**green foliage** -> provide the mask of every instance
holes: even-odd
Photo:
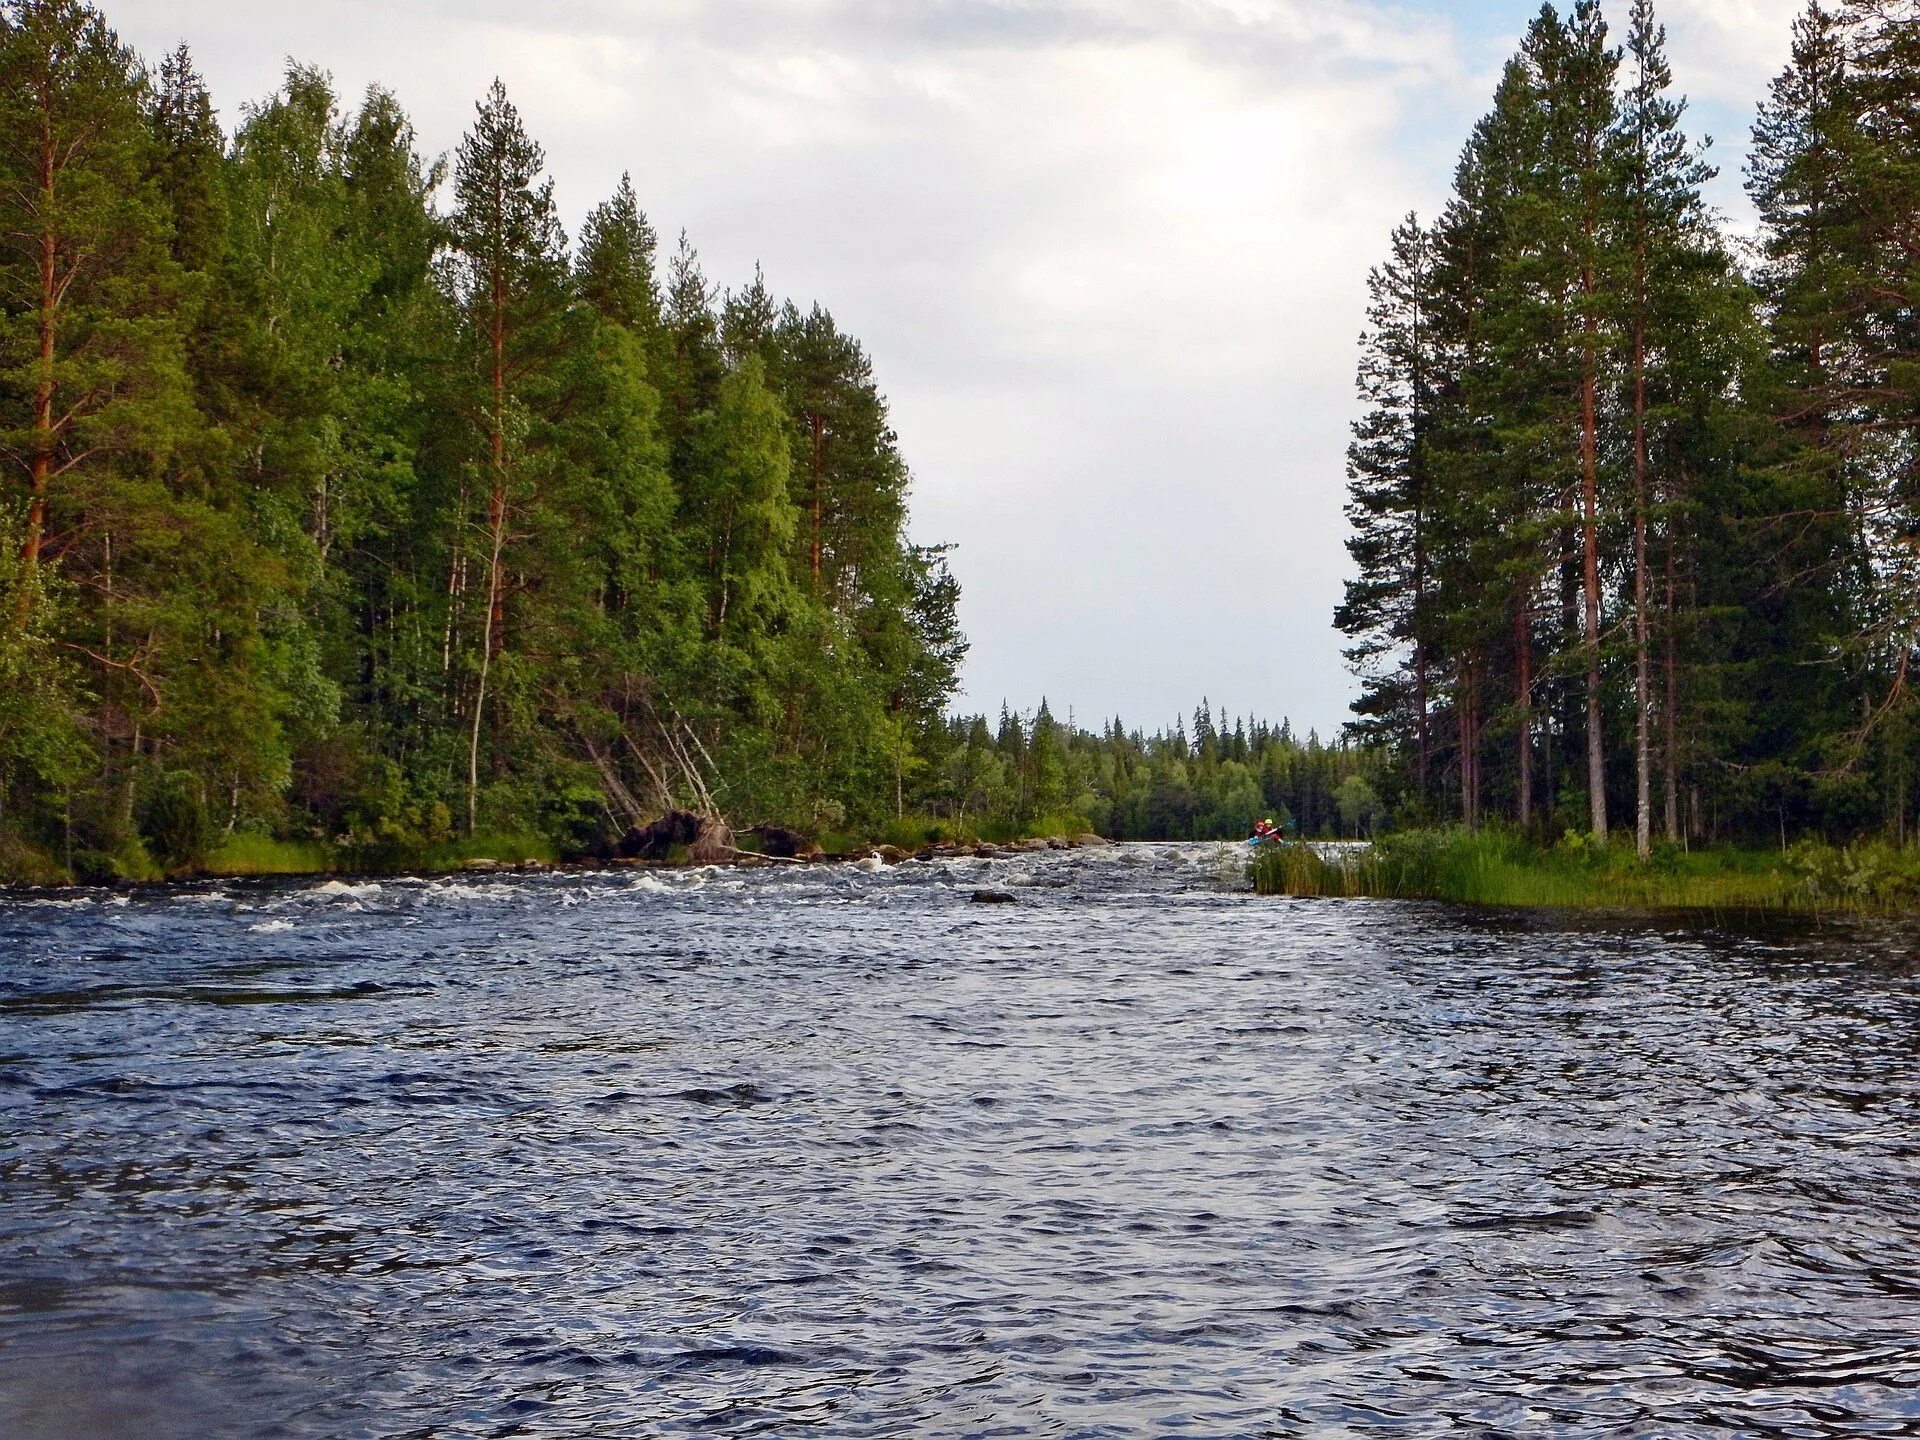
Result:
[[[280,840],[261,834],[244,833],[227,837],[214,845],[204,856],[202,867],[207,873],[230,876],[263,876],[324,874],[333,868],[327,848],[314,842]]]
[[[1507,828],[1474,831],[1457,828],[1398,832],[1371,846],[1332,850],[1296,843],[1264,850],[1248,866],[1256,890],[1264,894],[1433,900],[1490,906],[1631,910],[1689,909],[1899,911],[1920,906],[1920,854],[1879,843],[1838,847],[1803,841],[1785,855],[1731,849],[1689,853],[1663,846],[1643,861],[1627,846],[1601,844],[1584,832],[1573,832],[1548,849]]]
[[[1911,299],[1920,285],[1920,41],[1905,0],[1810,3],[1794,28],[1792,57],[1760,108],[1747,183],[1762,222],[1755,272],[1744,275],[1701,192],[1715,172],[1689,137],[1653,0],[1627,0],[1623,46],[1614,46],[1595,0],[1540,8],[1461,154],[1451,201],[1433,224],[1400,223],[1373,278],[1349,471],[1354,577],[1336,617],[1363,685],[1353,733],[1395,753],[1383,795],[1402,820],[1455,814],[1470,828],[1497,814],[1538,838],[1574,822],[1605,841],[1612,816],[1631,811],[1640,856],[1664,844],[1789,844],[1792,837],[1913,839],[1920,791],[1915,662],[1920,660],[1920,491],[1912,481],[1920,414],[1920,336]]]
[[[910,806],[990,839],[1096,832],[1112,839],[1244,839],[1263,816],[1287,824],[1291,833],[1331,839],[1372,832],[1388,823],[1389,809],[1376,786],[1388,784],[1385,747],[1296,739],[1288,726],[1227,717],[1205,702],[1194,712],[1191,736],[1185,724],[1150,735],[1110,721],[1098,734],[1056,719],[1044,701],[1031,718],[1003,711],[996,728],[982,716],[953,718],[915,743],[929,758],[907,793]]]
[[[216,827],[205,796],[192,774],[175,772],[158,775],[148,786],[139,809],[140,836],[147,852],[166,870],[192,869],[204,858],[214,841]]]
[[[542,152],[499,83],[484,96],[449,168],[421,156],[409,120],[385,90],[344,107],[326,74],[300,64],[227,135],[184,47],[151,73],[80,0],[3,0],[0,24],[0,451],[14,475],[0,501],[0,859],[10,871],[148,879],[165,869],[423,865],[604,851],[632,822],[676,803],[722,806],[734,820],[871,827],[901,815],[935,769],[963,642],[943,552],[906,541],[906,471],[865,353],[823,310],[777,302],[760,277],[721,305],[686,238],[657,277],[655,233],[626,178],[569,247]]]

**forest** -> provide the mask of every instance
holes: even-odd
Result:
[[[760,277],[722,292],[685,236],[663,248],[627,179],[568,237],[542,151],[496,82],[450,159],[424,155],[395,96],[376,88],[348,105],[321,72],[292,64],[279,91],[243,108],[228,135],[185,48],[150,66],[78,0],[17,0],[0,9],[0,436],[0,872],[113,878],[176,870],[247,838],[337,841],[364,860],[483,836],[534,836],[558,850],[591,848],[647,812],[677,803],[810,821],[892,814],[927,736],[941,737],[963,644],[943,550],[912,545],[905,530],[908,478],[868,356],[824,308],[778,301]]]
[[[1652,0],[1632,0],[1617,44],[1598,2],[1578,0],[1567,13],[1541,8],[1460,155],[1451,198],[1436,219],[1401,223],[1372,279],[1358,383],[1364,407],[1350,450],[1349,548],[1357,573],[1336,616],[1363,684],[1355,734],[1392,754],[1377,783],[1396,823],[1501,823],[1541,838],[1631,833],[1637,847],[1913,839],[1920,786],[1920,708],[1914,688],[1920,618],[1920,7],[1911,0],[1813,0],[1793,24],[1791,58],[1759,103],[1744,180],[1758,233],[1740,233],[1703,198],[1716,170],[1689,130]]]
[[[150,66],[79,0],[16,0],[0,7],[0,505],[0,877],[115,881],[212,868],[390,868],[478,856],[603,854],[628,827],[674,806],[862,842],[879,834],[1104,831],[1130,836],[1241,836],[1258,813],[1280,812],[1309,834],[1356,833],[1378,822],[1377,751],[1211,714],[1150,737],[1113,722],[1096,736],[1038,713],[957,719],[948,712],[965,646],[946,551],[908,540],[908,473],[868,356],[823,307],[778,300],[758,273],[735,289],[711,282],[686,235],[664,247],[628,178],[567,236],[543,152],[496,81],[451,157],[426,155],[395,96],[377,87],[349,104],[321,71],[291,64],[278,92],[242,107],[229,134],[185,47]]]
[[[943,831],[957,827],[996,837],[1020,833],[1069,834],[1090,829],[1115,840],[1245,840],[1258,818],[1271,818],[1296,839],[1369,838],[1388,822],[1380,790],[1392,759],[1385,750],[1343,736],[1328,744],[1312,733],[1300,740],[1288,725],[1229,715],[1203,700],[1190,719],[1147,735],[1114,718],[1096,732],[1055,718],[1045,700],[1030,717],[1002,712],[996,725],[983,716],[957,717],[926,747],[940,757],[922,783],[921,810]]]

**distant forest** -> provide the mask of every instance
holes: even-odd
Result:
[[[1045,700],[1031,718],[1002,712],[996,726],[983,716],[949,720],[946,737],[935,745],[944,762],[923,791],[928,812],[990,834],[1026,831],[1062,833],[1089,828],[1112,839],[1245,839],[1261,817],[1280,823],[1290,837],[1359,838],[1371,836],[1390,819],[1378,785],[1390,764],[1388,752],[1343,737],[1331,743],[1250,717],[1231,717],[1203,701],[1191,718],[1149,735],[1114,719],[1096,732],[1056,720]]]
[[[1631,829],[1643,854],[1658,840],[1780,841],[1799,833],[1913,840],[1920,784],[1920,28],[1915,0],[1812,2],[1793,26],[1791,60],[1759,107],[1745,182],[1761,223],[1754,242],[1733,235],[1701,195],[1714,170],[1687,130],[1651,0],[1632,2],[1617,45],[1597,2],[1581,0],[1565,15],[1543,6],[1461,154],[1451,201],[1431,224],[1409,216],[1374,275],[1359,381],[1366,409],[1350,450],[1350,550],[1359,570],[1337,615],[1364,683],[1357,733],[1393,752],[1381,788],[1398,821],[1500,819],[1544,835]]]

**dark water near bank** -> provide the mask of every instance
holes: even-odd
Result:
[[[1258,900],[1222,889],[1211,849],[1128,848],[950,868],[217,886],[124,899],[0,900],[0,1437],[862,1435],[1920,1435],[1920,930],[1521,919],[1407,904]],[[1016,888],[1019,907],[967,905],[979,883]]]

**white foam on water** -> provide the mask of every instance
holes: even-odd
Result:
[[[281,919],[276,919],[255,923],[247,927],[250,932],[266,934],[290,932],[296,928],[292,921]]]
[[[426,896],[435,900],[451,899],[460,900],[500,901],[510,898],[514,891],[509,887],[497,885],[484,886],[472,885],[457,881],[439,881],[431,884],[425,892]]]
[[[370,881],[358,884],[351,884],[338,880],[330,880],[303,893],[314,896],[333,898],[364,899],[381,894],[383,886],[378,882]]]

